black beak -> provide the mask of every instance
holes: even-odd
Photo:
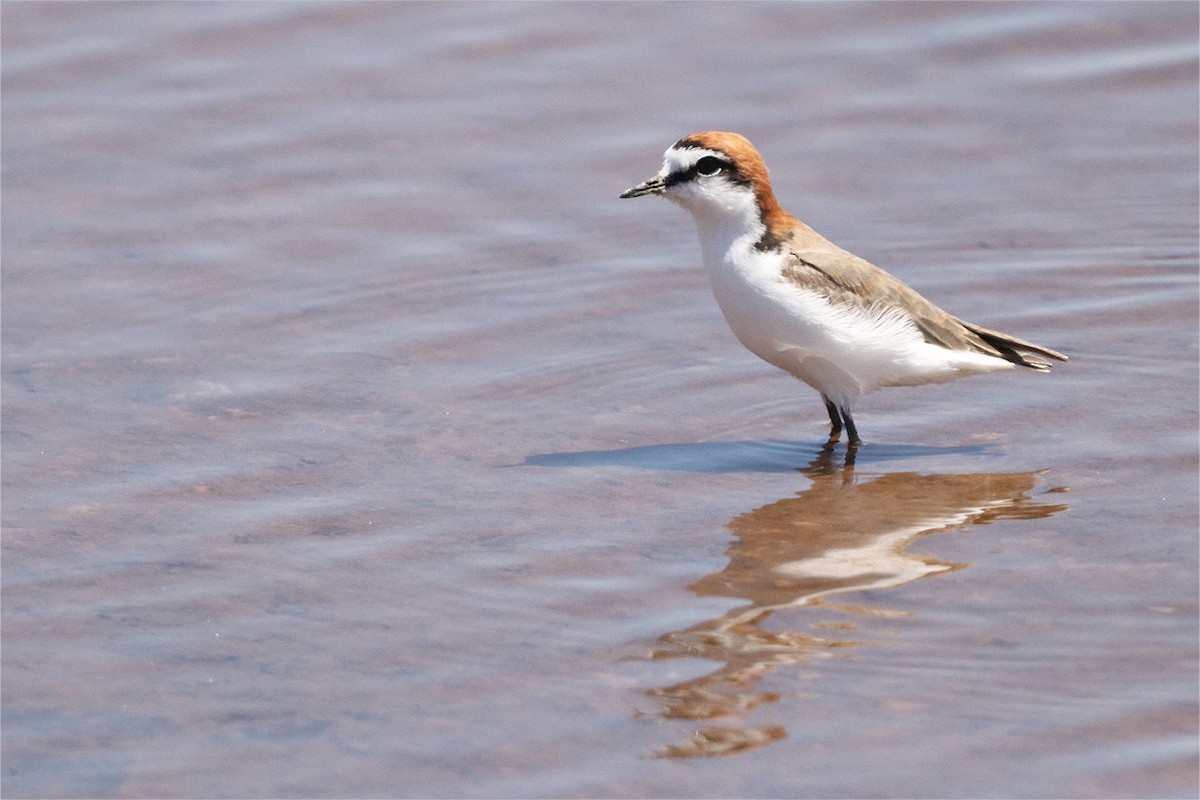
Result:
[[[621,199],[637,197],[650,194],[662,194],[666,187],[666,182],[664,177],[660,176],[655,176],[628,189],[620,195]]]

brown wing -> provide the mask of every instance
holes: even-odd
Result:
[[[1067,356],[1054,350],[1030,343],[1013,336],[985,328],[971,323],[955,319],[958,323],[988,343],[1001,353],[1001,357],[1014,363],[1041,371],[1048,371],[1051,367],[1050,363],[1039,358],[1029,357],[1029,353],[1065,362],[1069,360]]]
[[[838,249],[820,250],[794,250],[784,270],[784,278],[799,286],[820,292],[836,303],[852,305],[863,309],[896,308],[909,317],[928,342],[950,349],[974,351],[1004,359],[1016,364],[1043,371],[1049,369],[1049,364],[1041,359],[1026,357],[1025,352],[1065,361],[1066,355],[963,321],[949,314],[923,297],[891,274],[848,252]]]

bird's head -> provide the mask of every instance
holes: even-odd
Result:
[[[747,139],[736,133],[710,131],[691,134],[677,141],[666,150],[662,168],[656,175],[621,193],[621,199],[653,194],[661,195],[690,211],[698,222],[712,221],[725,223],[740,222],[765,225],[778,207],[763,159]]]

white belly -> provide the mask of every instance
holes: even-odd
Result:
[[[879,388],[940,382],[1013,367],[1008,361],[982,354],[943,348],[926,342],[917,327],[899,312],[869,313],[848,305],[832,305],[824,295],[797,287],[783,278],[784,255],[744,248],[737,259],[729,259],[725,250],[715,262],[705,259],[716,298],[731,329],[744,346],[764,360],[788,372],[841,404]]]

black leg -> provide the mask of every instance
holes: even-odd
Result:
[[[841,406],[840,412],[845,424],[848,435],[848,445],[855,446],[861,444],[861,440],[858,434],[856,427],[849,410],[848,406]]]
[[[839,435],[843,429],[842,418],[838,408],[828,397],[822,395],[831,423],[831,428],[830,437],[833,438]]]

